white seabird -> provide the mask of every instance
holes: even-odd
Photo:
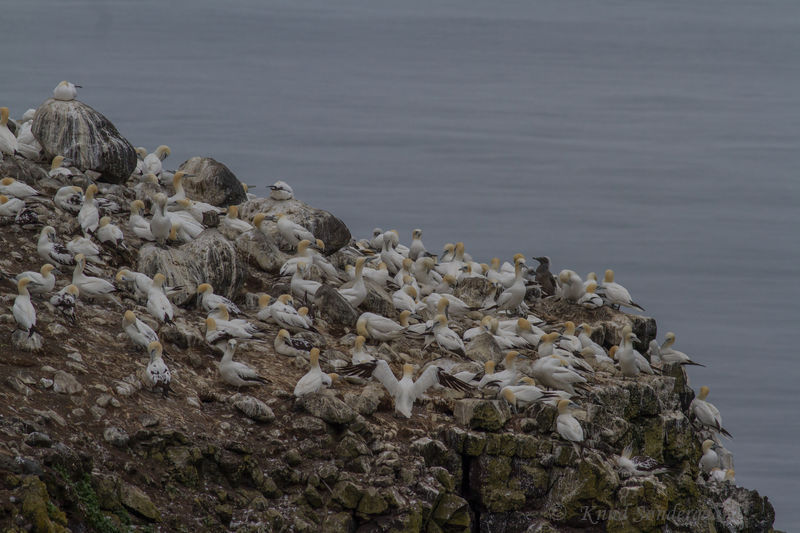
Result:
[[[38,191],[25,183],[10,177],[0,179],[0,194],[12,197],[23,199],[39,195]]]
[[[338,289],[339,294],[343,297],[356,309],[366,298],[368,293],[363,277],[363,271],[366,259],[363,257],[359,257],[356,262],[356,267],[355,279],[351,286]]]
[[[125,332],[135,344],[144,348],[147,350],[151,343],[159,340],[158,336],[152,328],[136,317],[132,310],[126,310],[123,316],[122,326]]]
[[[160,273],[156,273],[153,278],[151,286],[148,292],[146,306],[149,313],[160,322],[167,324],[173,324],[174,310],[171,303],[166,295],[163,285],[166,279],[164,275]]]
[[[288,294],[282,294],[269,308],[269,316],[281,327],[287,329],[302,329],[316,331],[311,322],[310,317],[300,315],[299,311],[294,308],[292,296]],[[261,299],[269,296],[267,295],[262,295]],[[263,319],[260,311],[259,318]],[[266,308],[262,305],[262,309]]]
[[[163,169],[162,162],[165,158],[171,154],[171,151],[169,147],[165,145],[159,145],[153,153],[149,153],[143,160],[143,169],[144,173],[151,173],[157,176],[161,174]]]
[[[19,126],[17,134],[17,153],[29,160],[34,161],[38,161],[42,159],[44,152],[42,146],[32,133],[32,121],[26,121]]]
[[[319,356],[320,352],[318,348],[312,348],[309,353],[310,365],[310,369],[305,375],[300,378],[295,387],[293,393],[295,397],[299,397],[316,392],[323,388],[332,386],[334,379],[338,378],[337,374],[327,374],[322,371],[319,365]]]
[[[665,336],[665,340],[659,348],[658,355],[662,362],[663,363],[670,364],[677,363],[681,365],[692,365],[704,367],[706,366],[690,359],[688,355],[672,348],[676,338],[674,332],[668,332]]]
[[[7,125],[9,118],[9,107],[0,107],[0,154],[3,154],[13,156],[17,151],[17,138],[10,130]]]
[[[280,234],[288,243],[291,247],[296,247],[301,240],[306,239],[311,242],[315,242],[315,237],[309,230],[293,221],[284,213],[279,213],[274,217]]]
[[[699,462],[699,467],[704,473],[709,474],[713,468],[719,468],[721,463],[718,454],[713,450],[714,442],[711,440],[705,440],[702,444],[701,448],[702,452],[702,456]]]
[[[625,447],[620,455],[615,457],[615,462],[623,477],[642,477],[667,473],[670,469],[649,456],[633,456],[633,443],[631,442]]]
[[[497,311],[505,311],[509,313],[516,311],[522,307],[526,292],[525,282],[522,273],[523,264],[521,260],[517,260],[515,264],[515,278],[513,283],[497,297],[496,304]]]
[[[51,297],[49,301],[63,316],[73,324],[76,324],[76,317],[75,312],[79,290],[77,286],[70,284],[65,287]]]
[[[422,229],[414,229],[412,232],[412,242],[409,248],[409,252],[408,256],[411,260],[416,261],[419,257],[423,257],[429,254],[428,253],[421,239],[422,235]]]
[[[254,229],[253,225],[239,218],[239,208],[235,204],[228,207],[226,216],[220,219],[220,226],[231,229],[234,232],[239,233],[243,233]]]
[[[150,231],[154,238],[159,244],[164,245],[169,237],[172,227],[172,221],[166,212],[166,207],[167,197],[162,193],[157,193],[153,199],[153,205],[154,211],[149,226]]]
[[[100,264],[104,263],[100,256],[100,248],[88,238],[79,236],[74,238],[66,244],[67,250],[73,254],[83,254],[85,258],[93,263]]]
[[[274,183],[273,185],[269,186],[270,190],[270,198],[274,200],[282,201],[289,200],[293,198],[293,190],[286,182],[279,180]]]
[[[65,157],[57,154],[52,160],[50,169],[48,172],[49,177],[62,181],[62,182],[71,179],[74,175],[71,169],[64,165]],[[82,188],[80,191],[82,196],[83,193]],[[77,208],[79,209],[81,204],[79,203]]]
[[[151,390],[156,389],[160,389],[165,398],[170,390],[171,374],[162,357],[162,346],[160,342],[154,341],[149,344],[148,348],[150,359],[144,374],[144,382]]]
[[[610,269],[605,271],[604,281],[601,287],[598,288],[598,292],[604,299],[609,304],[618,308],[621,306],[632,307],[644,312],[644,308],[632,301],[630,294],[626,288],[619,284],[614,282],[614,271]]]
[[[28,271],[23,272],[15,276],[14,280],[18,282],[24,278],[29,278],[29,284],[26,289],[32,294],[39,294],[51,292],[55,286],[55,276],[52,272],[55,268],[52,264],[46,263],[41,267],[40,272]]]
[[[182,183],[183,177],[187,174],[183,171],[176,171],[173,177],[172,181],[175,192],[172,196],[168,196],[167,205],[170,206],[177,203],[177,202],[186,198],[186,194]]]
[[[0,216],[10,217],[11,216],[16,216],[21,210],[25,208],[25,201],[14,197],[10,198],[6,195],[0,194]]]
[[[281,355],[292,357],[306,357],[310,351],[314,348],[313,344],[309,341],[298,338],[292,338],[286,329],[280,329],[274,341],[274,347],[276,352]]]
[[[12,312],[19,329],[26,332],[29,337],[33,335],[37,320],[36,313],[31,301],[27,286],[31,281],[29,277],[24,277],[17,282],[18,292],[13,305]]]
[[[308,301],[309,297],[313,298],[320,287],[322,283],[311,280],[308,280],[304,277],[308,269],[307,263],[299,262],[296,266],[296,270],[290,281],[290,287],[293,294],[298,297],[303,299],[304,301]]]
[[[375,359],[369,352],[365,346],[366,340],[364,336],[358,335],[355,340],[352,351],[351,362],[352,365],[357,365],[362,363],[369,362]]]
[[[83,190],[77,186],[66,186],[59,188],[54,197],[54,201],[55,205],[63,210],[75,215],[79,213],[83,205],[84,197]]]
[[[406,328],[390,319],[374,313],[366,312],[359,316],[356,326],[357,334],[369,339],[370,338],[380,341],[390,341],[399,337]],[[401,320],[405,313],[405,319],[411,314],[407,311],[401,312]]]
[[[150,228],[150,222],[145,219],[141,214],[145,208],[144,203],[140,200],[134,200],[130,205],[130,214],[128,226],[132,233],[138,238],[149,241],[155,241],[156,239]]]
[[[570,400],[562,399],[557,402],[558,415],[556,421],[557,432],[564,439],[574,443],[579,443],[584,441],[584,433],[579,421],[570,413]]]
[[[533,383],[528,384],[503,386],[498,393],[498,398],[503,398],[516,412],[519,408],[523,409],[532,404],[541,401],[558,397],[552,393],[542,390]]]
[[[105,216],[100,219],[95,236],[101,243],[106,244],[112,247],[119,248],[123,250],[127,250],[127,247],[124,242],[124,236],[122,230],[117,226],[111,223],[110,217]]]
[[[76,286],[82,295],[91,299],[101,299],[110,300],[120,307],[123,305],[112,295],[118,290],[113,284],[103,279],[91,276],[86,276],[84,272],[86,260],[82,253],[75,256],[75,266],[72,279],[72,284]]]
[[[417,380],[413,381],[414,367],[410,364],[403,365],[403,376],[398,382],[386,361],[378,359],[372,361],[344,368],[340,371],[349,375],[356,375],[366,378],[372,376],[385,386],[387,392],[395,399],[395,412],[407,418],[411,417],[414,402],[418,399],[432,386],[437,384],[465,392],[475,390],[472,386],[459,380],[435,365],[431,365],[421,374]]]
[[[231,300],[221,295],[214,294],[212,286],[208,283],[202,283],[197,288],[197,292],[199,299],[200,307],[207,312],[211,311],[217,308],[220,304],[224,304],[231,313],[237,315],[242,313],[241,309]]]
[[[232,360],[237,343],[236,339],[229,339],[225,345],[223,356],[221,361],[218,366],[218,369],[221,380],[228,384],[236,387],[260,385],[270,382],[259,375],[254,369],[243,363],[237,362]]]
[[[77,95],[77,88],[81,87],[65,80],[60,82],[53,90],[53,98],[57,100],[64,101],[70,101],[76,99]]]
[[[549,388],[562,390],[573,395],[577,394],[574,387],[581,383],[585,383],[587,380],[577,372],[569,367],[568,361],[556,355],[539,358],[532,366],[532,373],[536,381],[544,385]]]
[[[602,307],[604,303],[603,299],[595,292],[597,288],[597,283],[594,281],[589,281],[584,287],[585,293],[578,299],[576,303],[588,309],[596,309]]]
[[[706,400],[710,389],[706,386],[702,386],[697,397],[692,400],[689,410],[702,425],[720,433],[732,439],[732,435],[722,427],[722,421],[720,412],[715,406]]]
[[[465,358],[466,352],[465,346],[460,336],[448,326],[448,322],[447,317],[443,314],[439,314],[434,319],[434,323],[430,330],[433,334],[433,338],[439,347],[445,350],[455,353]]]
[[[97,185],[89,184],[84,195],[83,204],[78,214],[78,221],[83,231],[84,235],[90,234],[94,234],[98,227],[99,223],[99,212],[94,197],[98,190]]]

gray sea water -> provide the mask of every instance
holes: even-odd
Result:
[[[793,1],[514,1],[284,1],[26,1],[3,6],[1,102],[16,116],[42,102],[62,78],[84,86],[78,97],[107,115],[134,145],[171,146],[170,169],[193,155],[213,156],[261,193],[278,178],[290,182],[299,198],[341,216],[355,236],[367,236],[375,226],[398,229],[407,243],[413,227],[421,227],[429,250],[460,239],[477,260],[549,254],[556,270],[570,267],[581,274],[613,267],[622,283],[659,323],[659,333],[677,332],[677,347],[709,367],[690,369],[692,386],[708,385],[733,440],[737,483],[767,494],[777,510],[776,527],[800,529],[798,439],[797,348],[800,203],[800,3]]]

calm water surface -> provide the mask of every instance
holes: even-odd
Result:
[[[301,2],[115,1],[55,2],[33,0],[4,6],[2,101],[16,116],[43,101],[62,78],[83,85],[79,98],[107,115],[135,145],[172,147],[169,168],[194,155],[209,155],[226,163],[241,179],[260,188],[280,178],[292,183],[299,198],[341,216],[356,236],[366,236],[374,227],[397,228],[408,242],[412,227],[422,227],[428,248],[439,249],[444,242],[462,240],[476,259],[548,254],[556,270],[567,267],[582,273],[615,267],[619,279],[659,322],[660,340],[669,329],[678,335],[677,347],[709,366],[690,370],[694,388],[706,383],[732,434],[738,483],[768,495],[777,509],[776,527],[800,529],[797,444],[800,427],[796,391],[797,265],[800,258],[800,195],[798,191],[800,120],[800,3],[793,1],[642,1],[438,2]]]

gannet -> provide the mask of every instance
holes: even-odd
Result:
[[[309,230],[293,221],[284,213],[280,213],[276,215],[275,219],[279,233],[287,242],[290,246],[295,247],[301,240],[306,239],[311,242],[315,242],[315,237]]]
[[[310,365],[310,369],[305,375],[300,378],[295,387],[293,392],[295,397],[299,397],[316,392],[323,388],[332,386],[334,379],[338,378],[337,374],[326,374],[320,369],[319,362],[319,356],[320,352],[318,348],[312,348],[309,353]]]
[[[516,351],[512,350],[507,352],[504,361],[504,370],[499,372],[494,372],[492,375],[492,381],[496,381],[500,389],[509,386],[518,384],[520,373],[516,365],[516,361],[520,354]]]
[[[558,415],[556,421],[557,433],[563,438],[574,443],[578,443],[583,442],[584,438],[583,430],[579,422],[570,412],[570,400],[562,399],[557,402]]]
[[[152,328],[136,317],[132,310],[126,310],[123,316],[122,325],[125,332],[135,344],[144,348],[148,349],[151,343],[159,340],[158,336]]]
[[[0,216],[10,217],[11,216],[15,216],[25,207],[25,203],[23,200],[16,198],[9,198],[8,196],[0,194]]]
[[[162,347],[161,343],[157,341],[153,341],[148,346],[150,360],[146,368],[144,375],[144,382],[151,390],[156,389],[160,389],[165,398],[170,390],[171,374],[162,357]]]
[[[358,317],[356,328],[357,334],[369,339],[370,338],[380,341],[390,341],[399,337],[406,328],[388,318],[369,312],[365,312]],[[406,319],[411,313],[407,311],[402,311],[401,317],[405,314]]]
[[[365,267],[363,274],[365,278],[370,280],[382,287],[387,287],[391,279],[387,267],[384,262],[379,262],[375,268]],[[354,267],[348,270],[348,274],[352,273],[351,279],[355,274],[355,270]]]
[[[230,229],[235,232],[241,233],[253,230],[254,228],[251,224],[239,218],[239,208],[235,204],[228,207],[226,216],[220,219],[220,225]]]
[[[171,151],[169,147],[165,145],[159,145],[153,153],[149,153],[143,160],[143,169],[144,173],[151,173],[157,176],[161,174],[163,169],[162,162],[165,158],[171,154]]]
[[[96,185],[90,184],[87,188],[84,197],[83,204],[77,216],[79,223],[83,231],[84,235],[90,234],[94,234],[98,227],[99,223],[99,213],[94,196],[98,190]]]
[[[485,315],[481,320],[480,325],[471,328],[467,330],[463,333],[462,338],[464,342],[469,342],[483,333],[487,333],[491,334],[491,325],[493,318],[489,315]]]
[[[287,329],[304,329],[316,331],[311,322],[309,317],[300,315],[299,311],[293,307],[293,300],[290,294],[282,294],[269,308],[270,317],[281,327]],[[261,311],[258,318],[262,318]],[[262,297],[269,295],[263,295]]]
[[[309,352],[314,348],[313,344],[309,341],[298,338],[292,338],[286,329],[281,329],[276,337],[274,341],[274,346],[275,350],[278,354],[293,357],[306,357]]]
[[[604,363],[613,365],[613,359],[610,358],[602,347],[591,339],[591,334],[593,330],[588,324],[584,323],[580,325],[578,337],[581,343],[582,348],[581,353],[585,356],[589,354],[593,355],[597,363],[600,364]]]
[[[147,154],[147,150],[143,147],[136,147],[135,152],[137,156],[137,160],[135,169],[133,173],[136,175],[141,176],[144,174],[144,168],[143,161]]]
[[[213,212],[219,214],[226,211],[210,204],[185,198],[179,201],[168,209],[171,218],[175,220],[188,222],[192,229],[194,235],[199,234],[203,228],[203,222],[205,213]]]
[[[556,345],[569,352],[574,352],[582,350],[582,344],[578,337],[575,334],[576,326],[571,320],[564,323],[564,330],[559,337]]]
[[[556,290],[556,282],[555,278],[549,270],[550,266],[550,258],[546,256],[542,256],[538,257],[533,257],[539,264],[535,271],[535,281],[540,286],[544,296],[551,296],[555,294]]]
[[[222,359],[218,366],[219,373],[221,380],[230,385],[237,387],[259,385],[269,383],[269,381],[259,375],[255,370],[243,363],[233,361],[232,358],[234,354],[237,343],[236,339],[229,339],[225,345]]]
[[[420,297],[425,296],[431,293],[442,280],[441,275],[433,269],[435,264],[432,258],[428,257],[423,257],[414,262],[412,269],[412,274],[414,278],[420,286]]]
[[[491,261],[491,265],[486,275],[487,279],[501,285],[502,287],[507,288],[513,284],[515,280],[515,269],[512,265],[510,273],[501,269],[500,259],[495,257]],[[515,254],[514,259],[515,263],[525,257],[521,254]]]
[[[165,211],[167,198],[164,194],[158,192],[153,199],[153,214],[149,224],[149,228],[153,236],[160,244],[164,245],[169,237],[170,232],[172,228],[172,221]]]
[[[596,309],[602,307],[604,303],[602,298],[596,294],[597,284],[595,281],[589,281],[584,287],[585,293],[578,299],[576,303],[588,309]]]
[[[155,241],[156,239],[150,229],[150,223],[141,214],[144,208],[144,203],[140,200],[134,200],[130,205],[131,209],[128,228],[129,227],[134,235],[141,239],[149,241]]]
[[[434,292],[425,297],[423,301],[431,312],[438,309],[441,300],[443,299],[447,301],[447,315],[454,317],[462,317],[472,311],[477,311],[479,308],[469,306],[466,302],[451,294],[441,294]]]
[[[539,345],[537,347],[537,352],[541,358],[551,355],[555,355],[568,362],[571,367],[576,367],[584,371],[593,372],[593,368],[585,361],[575,356],[575,353],[581,349],[579,341],[578,342],[578,349],[574,351],[564,349],[555,344],[561,336],[556,332],[552,332],[541,336]]]
[[[205,228],[203,225],[187,207],[197,205],[197,203],[187,199],[183,199],[175,204],[175,209],[171,211],[164,211],[167,218],[171,221],[172,225],[178,225],[187,234],[187,242],[197,237],[202,233]]]
[[[76,186],[64,186],[57,191],[54,197],[54,202],[56,206],[72,214],[77,215],[82,208],[84,196],[81,188]]]
[[[67,250],[73,254],[83,254],[85,258],[93,263],[100,264],[104,263],[100,256],[100,248],[88,238],[84,237],[76,237],[69,241],[66,245]]]
[[[633,302],[629,293],[626,288],[614,282],[614,271],[608,268],[605,272],[603,284],[597,289],[599,294],[603,297],[606,302],[618,309],[621,306],[632,307],[644,312],[644,308]]]
[[[81,86],[73,84],[67,81],[62,81],[53,89],[53,98],[57,100],[64,101],[70,101],[76,99],[77,95],[77,88],[80,88]]]
[[[699,395],[691,401],[689,412],[693,414],[702,425],[720,433],[732,439],[732,435],[722,427],[722,421],[720,412],[715,406],[706,400],[710,389],[706,386],[701,386]]]
[[[733,468],[726,469],[722,469],[715,467],[711,469],[709,481],[716,482],[724,482],[735,483],[735,472]]]
[[[635,356],[632,341],[635,337],[630,326],[626,325],[623,329],[623,337],[615,356],[619,363],[621,371],[625,377],[630,377],[634,378],[638,376],[642,369],[640,364]]]
[[[407,257],[402,260],[400,269],[395,275],[393,279],[394,284],[401,287],[404,285],[403,281],[406,276],[410,276],[413,280],[413,275],[411,270],[414,262],[411,258]]]
[[[49,301],[59,312],[73,324],[75,324],[76,320],[75,312],[77,300],[79,294],[79,290],[77,286],[70,284],[65,287],[51,297]]]
[[[620,455],[615,457],[615,462],[617,467],[620,471],[621,477],[642,477],[667,473],[670,469],[649,456],[632,456],[633,450],[633,441],[625,447]]]
[[[457,333],[448,327],[448,322],[447,318],[444,314],[440,314],[435,317],[433,326],[430,329],[433,334],[433,338],[439,347],[462,356],[466,356],[466,350],[463,341]]]
[[[412,242],[409,248],[409,252],[408,257],[414,261],[416,261],[419,257],[423,257],[429,255],[421,239],[422,235],[422,229],[414,229],[412,232]]]
[[[246,338],[258,332],[258,328],[253,324],[244,319],[231,319],[227,306],[223,303],[219,303],[216,308],[207,315],[215,319],[218,329],[229,330],[234,333],[236,337]]]
[[[174,310],[171,303],[166,295],[163,285],[166,279],[164,275],[160,273],[156,273],[153,278],[151,286],[148,291],[146,307],[149,313],[160,322],[167,324],[173,324]]]
[[[532,366],[532,373],[536,381],[544,385],[549,388],[563,390],[573,395],[577,394],[574,388],[574,384],[585,383],[586,379],[568,366],[568,362],[564,359],[558,356],[553,355],[538,359]]]
[[[48,172],[49,177],[62,181],[68,180],[73,177],[73,173],[71,169],[64,165],[65,160],[64,156],[56,155],[52,160],[50,169]],[[79,209],[82,201],[78,204],[77,209]],[[62,189],[71,186],[66,186],[61,188]],[[83,193],[81,188],[81,198]]]
[[[21,124],[18,130],[17,137],[17,153],[29,160],[33,161],[37,161],[41,160],[44,152],[42,146],[32,133],[32,121],[28,121]]]
[[[127,250],[127,247],[124,242],[124,236],[121,229],[117,226],[111,223],[110,217],[105,216],[100,219],[95,236],[100,242],[123,250]]]
[[[259,310],[257,314],[257,318],[265,322],[274,322],[274,318],[272,316],[272,312],[273,308],[278,302],[278,300],[272,301],[272,296],[268,294],[261,294],[258,300]]]
[[[51,263],[46,263],[41,267],[40,272],[28,271],[23,272],[15,276],[14,279],[17,282],[24,278],[29,278],[29,284],[27,287],[28,292],[32,294],[39,294],[51,292],[55,286],[55,276],[52,272],[55,268]]]
[[[27,332],[29,338],[33,335],[37,320],[35,310],[31,302],[30,295],[26,286],[32,281],[29,277],[24,277],[17,282],[18,294],[15,299],[12,310],[13,315],[20,330]]]
[[[231,313],[237,315],[242,313],[241,309],[233,302],[229,299],[220,295],[214,294],[212,286],[208,283],[202,283],[197,288],[197,292],[199,300],[199,305],[204,311],[208,312],[217,308],[220,304],[224,304]]]
[[[172,182],[175,192],[172,196],[168,196],[167,205],[170,206],[177,203],[177,202],[186,198],[186,194],[183,186],[182,181],[186,173],[183,171],[176,171],[172,178]]]
[[[279,180],[274,183],[273,185],[269,186],[270,190],[270,197],[274,200],[282,201],[289,200],[293,198],[293,190],[286,182]]]
[[[395,243],[396,233],[387,230],[382,237],[382,246],[380,254],[381,261],[386,264],[390,274],[395,275],[402,269],[402,266],[404,257],[395,248]]]
[[[530,321],[525,318],[518,318],[517,323],[516,333],[525,340],[532,346],[537,346],[540,342],[541,338],[545,333],[543,330],[533,325]]]
[[[512,330],[499,327],[500,322],[497,318],[493,318],[490,327],[490,332],[500,347],[505,349],[514,348],[520,348],[527,347],[529,344],[526,339],[518,335],[515,328]]]
[[[207,317],[205,321],[206,325],[206,330],[205,339],[208,344],[216,347],[221,350],[224,350],[225,343],[231,339],[237,337],[235,333],[228,329],[217,328],[217,323],[215,319],[211,317]],[[243,338],[249,338],[252,336],[248,334]]]
[[[518,259],[515,266],[515,279],[512,285],[501,293],[497,298],[496,303],[496,307],[497,311],[505,311],[509,313],[516,311],[522,306],[525,297],[526,291],[525,283],[522,274],[523,263]]]
[[[248,185],[245,183],[241,183],[242,187],[244,191],[247,201],[257,199],[257,195],[254,194],[250,192],[249,191],[250,188],[255,188],[255,186]]]
[[[407,310],[411,312],[412,314],[417,312],[420,305],[416,300],[417,296],[417,291],[412,285],[404,285],[401,290],[395,291],[392,295],[392,301],[396,310],[400,311]]]
[[[116,281],[122,283],[133,283],[134,293],[137,297],[146,299],[153,282],[151,278],[145,274],[125,269],[121,269],[115,276]]]
[[[56,239],[55,229],[51,226],[45,226],[42,230],[39,237],[37,245],[37,251],[40,257],[45,260],[59,265],[70,266],[75,265],[75,259],[68,249],[54,239]]]
[[[524,409],[528,406],[539,401],[558,397],[552,393],[542,390],[534,384],[503,386],[498,393],[498,397],[503,399],[516,411],[520,408]]]
[[[395,399],[395,412],[407,418],[411,418],[413,403],[423,395],[432,385],[437,384],[465,392],[475,390],[472,386],[459,380],[435,365],[430,365],[419,377],[414,383],[413,379],[414,367],[408,363],[403,366],[403,376],[398,382],[386,361],[379,359],[345,368],[340,371],[349,375],[356,375],[366,378],[372,376],[385,386],[387,392]]]
[[[309,297],[313,298],[322,283],[311,280],[308,280],[304,277],[308,269],[307,263],[299,262],[296,266],[296,270],[290,281],[290,286],[292,293],[307,302]]]
[[[72,278],[72,284],[76,286],[82,295],[91,299],[102,299],[111,301],[119,306],[123,305],[113,296],[117,289],[113,284],[101,278],[85,275],[84,271],[86,264],[86,260],[82,253],[75,256],[75,266]]]
[[[303,239],[297,244],[297,248],[295,256],[287,260],[282,266],[279,272],[281,276],[288,276],[293,275],[296,271],[297,263],[303,262],[309,265],[314,264],[322,271],[326,278],[333,280],[339,280],[339,275],[334,266],[320,254],[311,248],[312,242],[307,239]],[[263,217],[263,214],[259,214],[253,219],[261,221],[259,217]],[[319,239],[316,243],[324,245]]]
[[[17,137],[12,133],[8,127],[9,113],[8,107],[0,107],[0,154],[4,154],[12,156],[17,152]]]
[[[358,335],[355,340],[352,351],[351,364],[356,365],[374,360],[375,359],[369,352],[365,346],[366,340],[364,336]]]
[[[356,309],[366,298],[368,293],[363,277],[363,271],[366,259],[361,257],[356,260],[356,274],[352,286],[340,288],[338,290],[339,294],[343,297]]]
[[[702,450],[702,456],[699,462],[699,467],[704,473],[709,474],[713,468],[719,468],[721,463],[718,454],[713,450],[714,442],[711,440],[705,440],[702,444],[701,448]]]
[[[12,197],[23,199],[39,195],[39,192],[25,183],[10,177],[7,177],[0,180],[0,194]]]
[[[692,361],[687,354],[671,348],[675,341],[675,334],[672,332],[668,332],[665,337],[665,340],[660,347],[658,353],[662,363],[670,364],[677,363],[681,365],[692,365],[705,367],[705,365]]]
[[[561,292],[562,298],[570,302],[577,302],[584,294],[583,282],[578,274],[572,270],[564,269],[559,274],[559,281],[561,285]]]

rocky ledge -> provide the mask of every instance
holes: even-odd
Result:
[[[11,341],[16,319],[7,311],[17,294],[14,283],[2,282],[0,325],[0,524],[4,531],[289,531],[330,532],[771,531],[775,513],[767,498],[732,483],[710,481],[698,470],[702,441],[709,436],[687,416],[694,394],[681,365],[664,366],[663,374],[626,379],[612,368],[596,369],[578,402],[583,409],[576,414],[586,437],[581,447],[566,441],[556,432],[556,407],[542,402],[516,412],[492,394],[432,391],[415,404],[412,418],[396,418],[390,397],[379,383],[354,379],[337,381],[332,388],[297,399],[291,391],[308,368],[308,360],[277,355],[272,343],[279,327],[256,320],[258,295],[288,293],[288,278],[279,276],[278,268],[292,253],[273,231],[232,237],[212,220],[195,241],[165,249],[125,234],[126,251],[104,249],[97,271],[111,281],[120,267],[135,267],[148,274],[167,273],[176,312],[173,325],[157,325],[134,294],[121,293],[122,303],[158,330],[172,374],[172,392],[165,397],[142,386],[140,376],[148,357],[121,330],[122,307],[80,299],[74,326],[43,298],[34,296],[42,347],[32,352]],[[54,176],[50,165],[6,155],[0,170],[38,189],[42,196],[28,203],[37,220],[5,220],[0,236],[0,270],[12,274],[41,267],[35,244],[43,223],[54,227],[61,238],[81,232],[74,216],[55,207],[51,198],[63,183],[89,183],[83,168],[71,167],[69,178]],[[236,353],[271,383],[241,391],[221,383],[217,374],[218,352],[205,343],[204,312],[196,307],[195,288],[206,281],[241,305],[244,317],[257,324],[258,333]],[[323,359],[335,370],[337,361],[349,361],[355,318],[364,309],[397,316],[385,292],[373,286],[357,312],[333,292],[318,297],[315,324],[319,331],[300,334],[323,349]],[[644,349],[656,333],[656,321],[604,307],[593,310],[530,293],[526,304],[552,328],[569,321],[594,325],[593,339],[607,348],[619,341],[622,328],[631,324]],[[287,210],[329,244],[326,252],[333,265],[352,264],[359,252],[349,244],[349,230],[334,216],[293,200]],[[195,170],[193,187],[219,206],[244,199],[237,179],[219,162],[194,159],[183,166]],[[409,362],[420,365],[441,355],[413,337],[372,346],[373,354],[393,364]],[[102,164],[93,164],[100,195],[122,207],[109,215],[127,230],[127,204],[140,195],[138,174],[122,184],[103,184]],[[627,444],[669,468],[664,474],[624,478],[614,459]],[[478,360],[502,360],[503,352],[489,338],[478,339],[468,346],[467,355]],[[468,280],[455,289],[464,300],[483,300],[485,286]],[[243,212],[278,212],[272,200],[250,199]],[[68,283],[71,267],[61,267],[56,289]],[[58,153],[58,136],[50,135],[47,154]],[[453,327],[460,331],[476,322],[465,319]],[[35,133],[48,115],[37,113]],[[520,350],[535,361],[535,350]],[[118,164],[110,181],[119,182]]]

